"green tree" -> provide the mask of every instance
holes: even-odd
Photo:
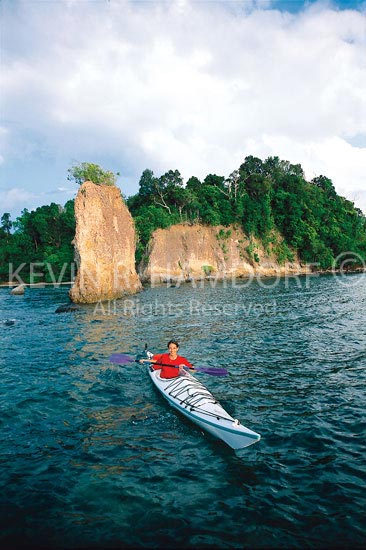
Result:
[[[152,197],[154,193],[155,187],[155,179],[153,171],[149,169],[145,169],[143,172],[139,181],[139,196],[144,199]]]
[[[328,197],[335,197],[336,193],[332,180],[322,175],[315,177],[312,181],[312,183],[318,187],[323,190]]]
[[[12,228],[13,223],[12,225],[11,217],[10,213],[4,213],[1,218],[1,227],[7,235],[9,235]]]
[[[197,178],[197,177],[193,176],[189,178],[186,184],[186,188],[192,192],[192,193],[197,194],[199,193],[202,185],[201,181]]]
[[[240,175],[240,171],[235,169],[228,177],[225,181],[225,187],[226,191],[225,194],[231,201],[234,204],[244,196],[246,192],[245,184],[245,180]]]
[[[112,171],[104,171],[98,164],[83,162],[78,164],[77,164],[68,169],[68,181],[74,181],[80,185],[87,181],[91,181],[97,185],[107,185],[111,186],[116,184],[117,177],[120,175],[118,171],[115,175]]]
[[[267,177],[263,175],[262,169],[260,174],[253,173],[246,176],[244,185],[245,191],[241,198],[242,210],[242,226],[245,232],[249,235],[254,235],[263,237],[273,229],[274,224],[271,206],[271,201],[272,191],[271,180]]]
[[[170,170],[154,181],[154,196],[153,200],[156,205],[161,207],[167,209],[170,214],[172,213],[172,209],[176,204],[177,197],[180,196],[177,192],[183,188],[183,180],[179,171],[177,170]]]
[[[265,175],[270,176],[274,182],[281,178],[285,176],[292,175],[304,178],[304,172],[300,164],[293,165],[288,161],[281,160],[276,156],[274,157],[269,157],[265,160],[263,164],[263,168]]]
[[[224,192],[225,188],[225,179],[223,176],[219,176],[215,174],[210,174],[205,177],[205,178],[203,182],[203,185],[208,186],[212,186],[217,188]]]
[[[251,155],[245,158],[244,163],[241,164],[239,168],[239,172],[242,179],[245,180],[248,176],[255,175],[263,175],[265,172],[263,161],[260,159]]]

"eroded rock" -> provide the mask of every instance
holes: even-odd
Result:
[[[25,292],[25,285],[23,284],[21,284],[11,290],[11,294],[14,295],[23,295]]]
[[[124,202],[119,188],[114,186],[96,185],[91,182],[85,182],[80,188],[75,201],[76,233],[74,241],[75,249],[75,258],[78,268],[77,276],[74,284],[70,291],[70,297],[73,302],[80,303],[93,303],[119,298],[126,294],[131,294],[141,290],[141,284],[135,269],[135,247],[136,239],[133,219]]]
[[[216,226],[188,225],[180,224],[164,229],[157,229],[152,235],[146,255],[139,267],[139,274],[143,282],[172,284],[203,279],[217,279],[234,278],[256,276],[267,276],[304,274],[308,272],[306,266],[302,266],[294,253],[294,261],[280,264],[276,255],[274,246],[270,245],[266,251],[260,240],[250,239],[240,228]],[[272,236],[278,245],[281,241],[281,236],[277,234]]]

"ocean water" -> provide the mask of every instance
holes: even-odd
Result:
[[[11,296],[8,288],[0,288],[1,386],[0,448],[1,518],[0,542],[2,547],[113,548],[283,548],[366,547],[366,391],[366,275],[351,275],[259,280],[149,288],[132,297],[105,304],[82,306],[75,312],[55,314],[57,307],[68,302],[68,287],[27,288],[24,296]],[[262,436],[261,442],[237,452],[205,433],[174,411],[154,389],[143,365],[111,365],[108,356],[119,351],[134,356],[147,344],[151,351],[163,351],[171,337],[180,339],[180,353],[199,366],[226,367],[230,375],[220,378],[196,373],[229,413]]]

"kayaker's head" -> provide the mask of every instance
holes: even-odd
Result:
[[[177,355],[178,349],[179,351],[179,343],[175,340],[170,340],[168,343],[167,347],[168,347],[170,357],[173,359],[175,359]]]

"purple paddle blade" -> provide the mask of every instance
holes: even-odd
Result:
[[[109,358],[110,362],[111,362],[115,364],[121,364],[121,365],[135,362],[134,358],[126,354],[120,353],[114,353],[116,354],[112,354]]]

